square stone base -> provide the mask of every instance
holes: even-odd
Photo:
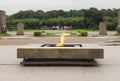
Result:
[[[22,58],[24,59],[22,63],[21,61],[21,64],[26,65],[44,65],[49,64],[47,65],[51,64],[58,65],[56,64],[69,65],[96,65],[96,62],[92,59],[103,59],[104,57],[104,50],[102,48],[94,47],[80,47],[80,44],[76,44],[74,47],[70,47],[74,44],[71,44],[67,45],[69,44],[64,45],[69,47],[54,47],[54,44],[49,44],[53,46],[50,47],[45,44],[41,44],[43,45],[32,46],[22,47],[17,49],[17,58]],[[45,45],[46,45],[45,47],[41,47]]]
[[[30,66],[34,65],[39,66],[37,65],[42,66],[49,66],[47,65],[51,66],[54,65],[52,66],[57,66],[61,65],[64,66],[62,65],[69,66],[96,66],[97,64],[95,60],[93,59],[24,59],[20,64],[24,65],[25,66]]]

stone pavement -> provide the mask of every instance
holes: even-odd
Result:
[[[60,41],[60,37],[35,37],[29,38],[31,37],[25,37],[21,36],[17,37],[16,36],[14,37],[4,37],[4,39],[0,40],[0,45],[19,45],[34,44],[36,43],[41,44],[47,44],[45,43],[49,44],[54,43],[59,43]],[[65,43],[99,43],[110,42],[115,40],[119,40],[119,37],[117,36],[118,37],[114,36],[109,36],[111,37],[107,36],[102,36],[104,37],[65,37]]]
[[[17,51],[15,50],[19,47],[21,47],[21,45],[12,45],[6,46],[2,45],[1,47],[0,45],[0,81],[119,81],[120,79],[120,50],[120,46],[100,46],[104,48],[104,59],[97,59],[96,61],[98,62],[98,66],[63,66],[23,66],[19,64],[22,59],[17,59],[16,57]]]
[[[0,40],[0,45],[21,45],[32,44],[36,43],[40,44],[43,43],[41,44],[49,43],[47,44],[52,43],[56,43],[60,42],[60,37],[35,37],[33,36],[33,32],[25,32],[25,35],[16,36],[16,32],[7,32],[13,36],[2,37],[1,36],[2,40]],[[106,36],[98,36],[98,32],[89,32],[88,31],[89,35],[88,37],[65,37],[65,43],[100,43],[109,42],[113,41],[118,40],[120,41],[118,36],[113,36],[117,33],[115,32],[108,32],[108,35]],[[50,32],[55,33],[59,32],[63,32],[64,31],[60,31],[54,30],[56,31],[48,30],[44,31],[49,33]]]

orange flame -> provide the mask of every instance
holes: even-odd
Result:
[[[69,36],[71,34],[67,33],[62,33],[60,39],[60,43],[56,44],[56,47],[60,47],[64,46],[65,36]]]

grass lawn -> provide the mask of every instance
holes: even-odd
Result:
[[[44,35],[41,36],[44,37],[56,37],[58,36],[54,34],[56,33],[48,33]]]
[[[120,33],[117,33],[114,35],[119,36],[120,36]]]
[[[44,37],[60,37],[61,34],[57,35],[59,34],[52,33],[48,33],[44,35],[41,36]],[[75,33],[71,33],[70,37],[76,37],[79,36]]]
[[[11,35],[6,33],[2,33],[1,35],[0,33],[0,37],[5,36],[11,36]]]
[[[24,32],[30,32],[39,31],[41,30],[33,30],[25,29]],[[10,30],[12,31],[8,30],[10,32],[17,32],[17,30]]]
[[[93,32],[98,32],[100,30],[94,30],[90,29],[92,30],[88,29],[89,30],[85,29],[74,29],[76,30],[71,30],[77,32],[78,31],[82,31]]]

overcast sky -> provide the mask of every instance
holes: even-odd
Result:
[[[20,11],[21,10],[44,10],[42,11],[57,10],[62,9],[66,11],[69,11],[70,9],[74,9],[78,10],[83,9],[89,9],[91,7],[96,7],[98,9],[103,9],[101,8],[107,9],[120,8],[120,0],[0,0],[0,10],[5,10],[7,15],[10,15]]]

